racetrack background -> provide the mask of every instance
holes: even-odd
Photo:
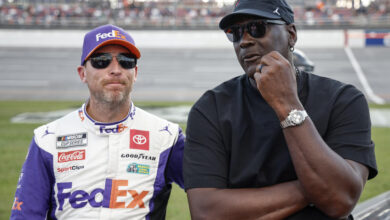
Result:
[[[0,203],[0,219],[8,219],[17,180],[33,130],[39,124],[10,124],[12,116],[28,111],[47,111],[75,107],[88,98],[88,91],[86,86],[80,82],[76,70],[80,62],[81,45],[84,31],[36,30],[10,30],[2,29],[0,34],[0,160],[3,164],[1,167],[0,198],[4,198]],[[139,75],[132,96],[136,103],[149,100],[154,107],[155,102],[178,101],[193,102],[204,92],[230,78],[243,74],[242,70],[237,61],[231,44],[220,31],[128,31],[133,34],[142,54],[139,64]],[[298,30],[298,47],[315,63],[315,74],[331,77],[352,84],[364,92],[372,104],[380,100],[390,103],[390,48],[384,45],[366,47],[362,31],[354,31],[355,35],[346,44],[344,30],[325,31],[313,31]],[[377,145],[376,149],[378,158],[379,176],[368,183],[362,196],[363,200],[390,189],[390,174],[387,170],[390,166],[387,159],[389,152],[389,128],[377,128],[373,129],[373,138]],[[168,219],[189,219],[187,202],[184,192],[175,187],[169,204]],[[373,107],[384,107],[389,109],[389,105],[374,105]],[[61,102],[44,102],[47,100],[56,100]],[[24,102],[27,100],[34,100],[34,102]],[[9,100],[21,100],[17,102]],[[62,102],[67,100],[73,102]]]
[[[205,91],[230,78],[243,74],[242,70],[237,61],[231,44],[226,38],[222,31],[135,31],[127,30],[133,35],[142,55],[139,61],[139,74],[132,97],[136,100],[163,101],[194,101]],[[85,31],[57,30],[12,30],[2,29],[0,33],[0,100],[86,100],[88,93],[86,87],[79,80],[76,69],[80,62],[82,39]],[[389,34],[381,34],[382,45],[367,46],[367,38],[375,39],[375,34],[368,35],[364,30],[351,30],[347,32],[340,30],[298,30],[298,42],[296,48],[302,49],[315,65],[315,74],[331,77],[354,85],[365,93],[369,101],[377,103],[390,102],[390,81],[390,45],[387,41]]]

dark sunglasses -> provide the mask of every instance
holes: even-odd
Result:
[[[243,35],[245,30],[253,37],[256,38],[261,38],[265,36],[267,24],[275,24],[279,25],[286,24],[284,21],[280,20],[258,20],[256,21],[251,21],[243,24],[237,25],[233,25],[225,29],[224,31],[226,34],[228,39],[232,42],[236,42],[240,41]]]
[[[137,63],[137,59],[133,56],[134,55],[121,53],[115,56],[113,56],[109,53],[97,53],[92,55],[89,59],[91,62],[91,64],[94,68],[99,69],[103,69],[109,66],[113,59],[113,57],[116,57],[117,61],[123,69],[131,69],[135,67]]]

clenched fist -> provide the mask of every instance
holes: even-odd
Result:
[[[258,89],[263,97],[267,102],[274,110],[277,114],[280,120],[284,119],[292,109],[303,109],[302,105],[299,100],[297,92],[296,72],[294,68],[286,58],[276,51],[272,51],[261,58],[260,62],[257,66],[254,76]]]

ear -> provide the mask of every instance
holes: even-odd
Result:
[[[297,41],[297,33],[296,28],[294,24],[290,24],[286,26],[287,28],[287,30],[289,34],[289,39],[288,43],[289,45],[287,46],[291,47],[294,47]]]
[[[78,66],[77,68],[78,74],[82,82],[86,83],[87,82],[86,75],[86,71],[85,66]]]
[[[135,71],[134,76],[134,83],[136,81],[138,73],[138,66],[136,66],[134,70]]]

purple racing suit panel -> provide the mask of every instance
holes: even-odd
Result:
[[[20,175],[16,191],[10,219],[12,220],[23,219],[35,220],[49,219],[53,219],[54,215],[50,216],[50,209],[56,204],[51,204],[52,198],[50,198],[53,194],[52,190],[55,181],[52,164],[53,164],[53,156],[39,147],[33,139],[30,145],[28,153]]]
[[[165,212],[157,211],[162,209],[166,210],[166,206],[170,195],[171,189],[171,183],[174,182],[183,188],[184,184],[182,173],[182,166],[184,143],[185,137],[182,133],[182,131],[179,127],[178,133],[178,137],[176,141],[172,146],[161,153],[156,178],[154,185],[154,192],[153,197],[149,205],[151,212],[146,216],[146,220],[161,219],[165,218]]]
[[[182,188],[184,188],[183,171],[183,165],[182,167],[183,159],[183,154],[185,137],[183,134],[181,129],[179,127],[179,134],[178,138],[176,142],[172,147],[166,170],[166,176],[167,180],[169,183],[174,182],[180,186]]]

